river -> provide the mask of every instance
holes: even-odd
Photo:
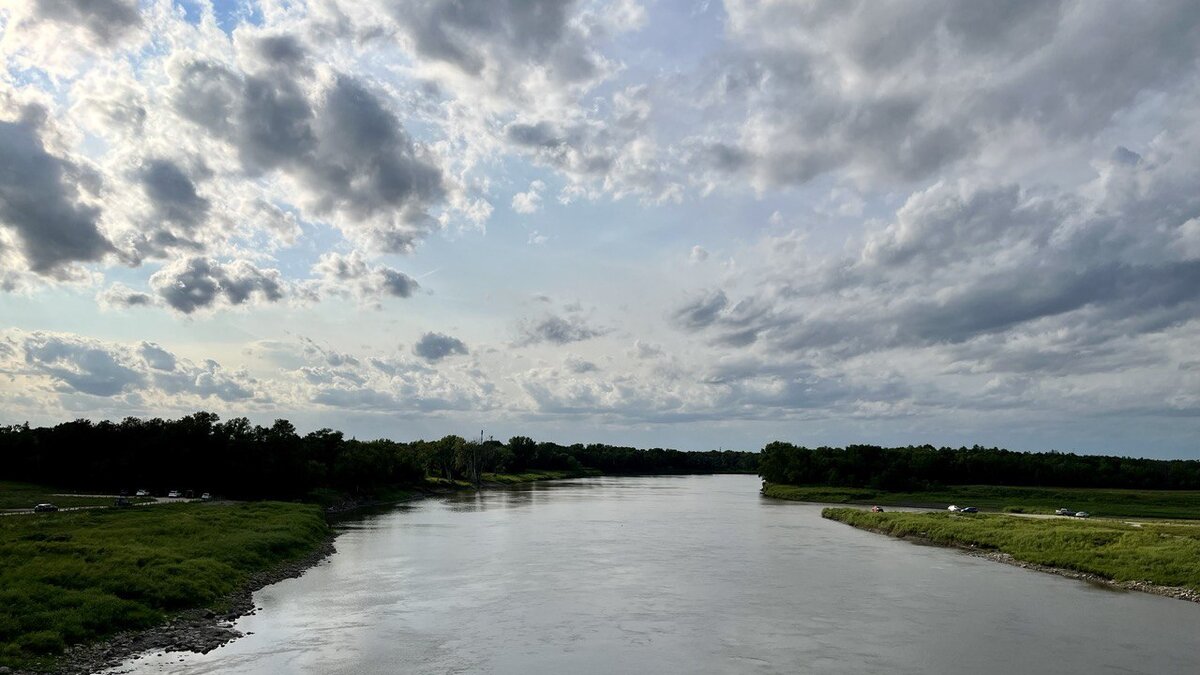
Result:
[[[820,506],[762,498],[753,476],[685,476],[587,479],[541,483],[416,502],[346,521],[336,542],[338,552],[306,575],[265,588],[254,596],[262,610],[236,624],[248,635],[208,654],[151,655],[126,663],[119,672],[146,673],[801,673],[1200,673],[1200,604],[1105,588],[876,535],[820,518]]]

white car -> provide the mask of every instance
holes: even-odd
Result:
[[[961,509],[955,505],[950,505],[947,510],[951,512],[957,512]]]
[[[177,498],[181,497],[181,495],[180,491],[176,490],[172,490],[168,492],[167,497],[170,498]]]
[[[138,497],[147,497],[149,496],[149,492],[144,489],[140,489],[135,492],[135,496]]]
[[[1088,518],[1091,514],[1085,511],[1079,511],[1074,514],[1075,517],[1082,518]]]
[[[206,492],[201,495],[200,499],[206,501],[213,499],[211,493]]]

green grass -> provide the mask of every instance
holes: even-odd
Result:
[[[944,508],[950,504],[974,506],[984,510],[1035,513],[1052,513],[1058,508],[1069,508],[1101,516],[1135,518],[1200,519],[1200,491],[1173,491],[985,486],[954,486],[938,490],[918,492],[889,492],[864,488],[810,487],[775,484],[766,484],[763,495],[784,499],[828,503],[851,503]]]
[[[851,508],[825,508],[821,515],[859,528],[873,530],[899,537],[916,537],[949,546],[973,546],[1008,553],[1018,560],[1094,574],[1117,581],[1147,581],[1159,585],[1185,587],[1200,591],[1200,524],[1150,524],[1140,527],[1109,520],[1034,519],[994,514],[909,513],[877,513]]]
[[[68,491],[23,483],[0,481],[0,509],[29,509],[39,503],[53,503],[61,508],[85,506],[113,506],[113,498],[105,497],[59,496]],[[145,501],[147,500],[131,498],[131,501]]]
[[[91,641],[121,630],[147,627],[160,622],[173,611],[214,605],[245,582],[250,574],[312,552],[325,540],[329,530],[317,506],[262,502],[231,505],[179,504],[130,509],[93,510],[65,513],[0,517],[0,664],[12,667],[43,667],[68,644]]]

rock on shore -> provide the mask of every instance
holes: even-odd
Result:
[[[1158,585],[1143,581],[1116,581],[1094,574],[1022,561],[1007,553],[963,548],[971,555],[1027,569],[1054,574],[1065,577],[1125,590],[1144,592],[1194,602],[1200,602],[1200,593],[1189,588]]]

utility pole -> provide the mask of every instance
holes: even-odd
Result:
[[[482,451],[482,448],[484,433],[481,429],[480,436],[480,443],[472,451],[472,460],[474,476],[475,487],[477,491],[481,488],[480,456]]]

